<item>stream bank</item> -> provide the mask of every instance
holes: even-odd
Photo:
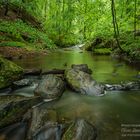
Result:
[[[86,43],[83,47],[84,50],[93,52],[94,54],[103,55],[110,55],[114,58],[118,59],[123,60],[132,64],[139,64],[140,60],[140,56],[139,41],[137,38],[135,40],[131,33],[123,35],[122,35],[120,39],[120,44],[123,51],[122,51],[119,49],[115,38],[110,38],[98,37],[94,39],[93,40]],[[126,38],[126,36],[129,36],[129,38]]]

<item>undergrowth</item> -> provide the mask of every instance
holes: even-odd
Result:
[[[21,20],[17,19],[19,20],[12,21],[0,20],[0,46],[16,46],[21,47],[30,46],[36,48],[53,48],[55,47],[54,43],[50,40],[46,34],[41,31],[40,31],[37,29],[32,27],[32,26],[25,23]]]

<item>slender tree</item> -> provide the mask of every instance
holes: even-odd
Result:
[[[5,9],[5,11],[4,15],[7,16],[9,8],[9,0],[3,0],[4,5]]]
[[[86,24],[86,20],[84,18],[84,27],[83,31],[84,29],[83,35],[84,33],[84,41],[86,38],[86,32],[87,28]],[[84,5],[85,9],[84,14],[87,15],[87,0],[85,0],[85,4]]]
[[[114,36],[116,40],[118,48],[123,52],[123,50],[120,45],[119,38],[119,30],[116,17],[116,13],[115,4],[114,0],[111,0],[111,7],[113,22],[114,32]]]
[[[136,16],[137,8],[137,0],[134,0],[134,39],[136,39],[136,18],[137,14]]]

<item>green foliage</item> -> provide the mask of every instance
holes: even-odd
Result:
[[[3,42],[1,41],[11,40],[11,38],[7,36],[3,35],[0,35],[0,41]]]
[[[98,37],[88,42],[84,45],[84,49],[88,51],[92,51],[97,54],[110,54],[112,50],[116,47],[116,41],[115,40],[110,38],[111,39],[104,38],[100,38]]]
[[[0,45],[2,47],[8,46],[11,47],[21,47],[26,48],[27,47],[25,43],[21,42],[13,41],[7,41],[9,42],[3,41],[5,42],[1,42]]]
[[[97,48],[99,49],[94,49],[93,53],[94,52],[96,54],[107,55],[111,54],[111,48]]]
[[[121,35],[121,40],[120,38],[121,42],[121,45],[124,51],[133,59],[139,59],[140,61],[140,41],[139,37],[134,38],[133,34],[130,32],[129,33],[125,33]]]
[[[8,2],[9,4],[18,6],[20,12],[20,9],[23,9],[35,17],[40,21],[42,26],[45,33],[43,33],[32,27],[19,20],[15,22],[6,22],[0,23],[0,30],[9,34],[16,37],[15,41],[12,37],[8,36],[5,40],[11,39],[10,41],[22,42],[26,42],[28,47],[29,43],[38,48],[53,48],[54,46],[51,40],[57,45],[63,47],[71,46],[71,45],[83,43],[88,42],[86,48],[90,50],[91,43],[96,37],[104,38],[109,41],[114,38],[114,30],[112,22],[111,7],[111,1],[107,0],[78,0],[80,1],[74,0],[16,0],[9,0]],[[120,37],[119,38],[122,48],[131,55],[138,55],[139,49],[139,38],[133,40],[134,22],[134,17],[136,20],[136,29],[139,30],[140,26],[140,22],[139,18],[140,12],[140,1],[135,2],[134,0],[115,0],[116,19],[118,24],[119,32]],[[101,48],[107,48],[105,42],[97,47]],[[116,43],[113,42],[114,46],[116,47]],[[137,8],[135,12],[135,4]],[[5,38],[0,37],[2,40]]]
[[[35,28],[34,28],[20,20],[12,21],[10,21],[0,20],[0,30],[1,32],[9,35],[9,37],[14,38],[15,42],[11,42],[11,41],[6,45],[13,46],[21,46],[21,47],[25,46],[26,43],[36,46],[40,46],[39,45],[43,47],[44,48],[51,48],[55,47],[55,46],[52,41],[48,38],[46,34],[40,31]],[[4,42],[3,41],[1,45],[3,45],[6,43]]]

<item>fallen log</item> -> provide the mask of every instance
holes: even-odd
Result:
[[[41,74],[42,73],[42,69],[25,69],[24,72],[24,76],[30,75],[37,76]]]
[[[45,75],[50,74],[64,74],[65,70],[63,69],[54,69],[46,71],[42,71],[42,69],[25,69],[24,72],[24,76],[32,75],[33,76]]]
[[[64,74],[65,70],[63,69],[54,69],[44,72],[40,73],[43,75],[52,74]]]

